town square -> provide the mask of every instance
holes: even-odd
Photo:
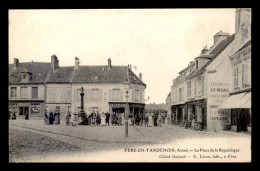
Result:
[[[9,44],[8,125],[9,163],[52,162],[241,162],[251,162],[251,49],[251,8],[211,9],[190,9],[108,9],[56,10],[9,10]]]

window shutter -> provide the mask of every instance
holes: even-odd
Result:
[[[139,102],[142,102],[142,93],[143,93],[141,89],[140,91],[140,95]]]
[[[119,96],[120,101],[123,101],[123,89],[120,89],[120,96],[119,94],[120,98]]]

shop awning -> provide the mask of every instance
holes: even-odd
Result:
[[[238,93],[240,94],[236,94],[232,95],[222,103],[219,107],[219,109],[228,109],[235,108],[239,108],[240,100],[244,97],[246,93]]]
[[[238,108],[251,108],[251,92],[247,92],[249,93],[245,93],[247,94],[241,99],[239,103]]]

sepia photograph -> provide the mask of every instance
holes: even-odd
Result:
[[[9,163],[213,163],[252,163],[251,122],[251,26],[252,8],[159,8],[157,9],[8,9],[8,102],[9,122],[8,120]]]

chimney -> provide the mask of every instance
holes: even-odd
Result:
[[[75,65],[74,69],[78,69],[79,62],[79,58],[77,57],[75,57]]]
[[[132,66],[130,64],[130,70],[132,70]]]
[[[142,79],[142,73],[139,73],[139,77],[141,81]]]
[[[228,33],[222,32],[222,30],[219,31],[219,32],[214,35],[214,45],[219,42],[225,39],[231,35]]]
[[[51,58],[51,66],[53,71],[55,71],[59,66],[58,65],[58,61],[56,55],[52,55]]]
[[[16,69],[19,65],[19,59],[15,58],[14,59],[14,68]]]
[[[108,69],[111,69],[112,65],[111,64],[111,60],[112,59],[108,58]]]
[[[235,34],[237,35],[242,32],[243,35],[247,34],[251,39],[251,8],[237,8],[236,11],[235,28]],[[246,36],[245,38],[247,38]]]
[[[201,52],[201,54],[206,54],[204,53],[208,52],[207,45],[206,45]]]
[[[56,67],[59,68],[59,60],[56,60]]]

